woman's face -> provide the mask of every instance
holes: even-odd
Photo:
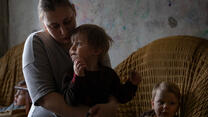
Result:
[[[54,39],[60,43],[65,44],[70,42],[70,34],[72,30],[76,27],[76,14],[74,8],[69,7],[65,6],[59,6],[61,7],[56,7],[55,11],[52,11],[44,12],[42,20],[45,28],[48,32]]]

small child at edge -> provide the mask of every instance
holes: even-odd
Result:
[[[152,94],[152,100],[151,102],[152,106],[152,110],[151,110],[147,112],[143,113],[143,115],[139,117],[179,117],[176,114],[179,108],[180,104],[180,98],[181,96],[179,87],[175,84],[170,82],[162,82],[157,84],[156,84],[153,89]]]

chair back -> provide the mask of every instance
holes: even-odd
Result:
[[[132,53],[129,57],[119,64],[115,69],[120,77],[122,82],[125,82],[129,77],[131,72],[134,71],[138,72],[141,76],[143,81],[139,84],[137,93],[133,100],[132,100],[126,104],[121,104],[117,114],[119,117],[138,117],[144,112],[151,109],[151,99],[153,86],[157,83],[163,81],[169,81],[174,83],[178,85],[182,96],[181,101],[179,112],[179,117],[203,117],[208,116],[208,40],[197,37],[189,36],[173,36],[169,37],[163,38],[154,41]]]
[[[24,80],[24,78],[22,70],[22,54],[24,46],[24,42],[8,50],[3,57],[0,58],[0,105],[5,106],[6,106],[10,105],[13,101],[15,92],[14,87],[19,81]]]

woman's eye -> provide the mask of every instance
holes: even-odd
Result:
[[[53,24],[49,26],[53,29],[58,29],[60,26],[57,24]]]
[[[67,25],[71,23],[71,20],[67,20],[62,23],[65,25]]]

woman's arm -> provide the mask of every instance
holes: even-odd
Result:
[[[52,68],[51,65],[55,65],[50,63],[49,58],[47,55],[46,49],[43,43],[40,38],[39,39],[36,35],[32,34],[28,38],[25,44],[23,55],[23,72],[31,98],[31,99],[35,106],[41,106],[52,112],[53,112],[64,117],[83,117],[87,113],[88,109],[87,107],[72,107],[67,105],[64,100],[63,96],[57,92],[58,84],[56,80],[55,79],[54,73]],[[38,115],[45,114],[45,112],[36,110],[36,114]]]
[[[74,107],[68,106],[65,102],[63,96],[58,93],[54,92],[52,92],[48,94],[43,97],[39,100],[37,102],[38,104],[51,111],[63,117],[84,117],[88,111],[89,109],[89,108],[84,106]]]

